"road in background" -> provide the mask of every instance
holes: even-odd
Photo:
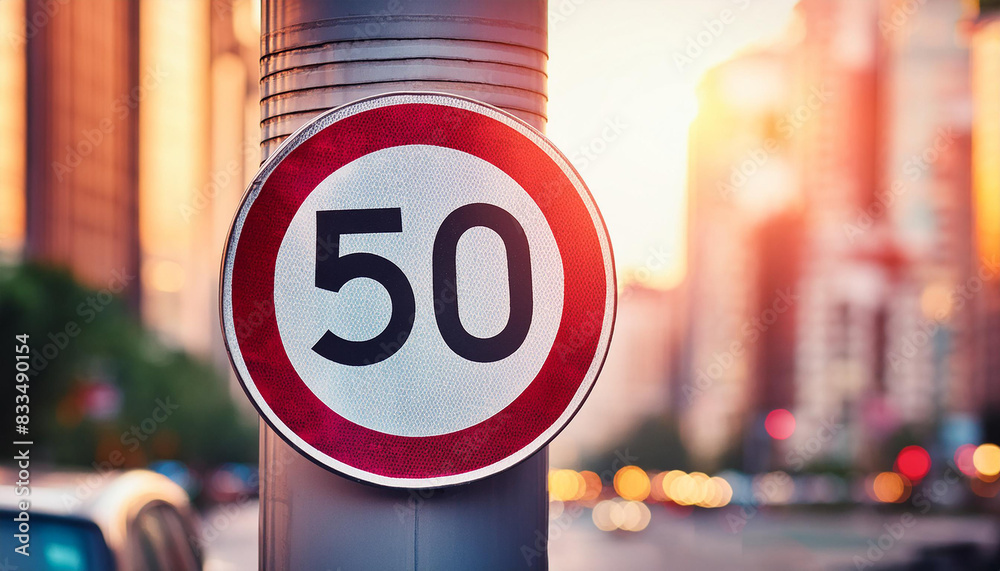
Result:
[[[1000,522],[993,518],[977,515],[916,517],[898,540],[889,535],[886,525],[898,532],[903,512],[879,512],[863,509],[834,513],[797,512],[793,513],[762,512],[748,521],[740,533],[732,533],[727,516],[737,515],[738,508],[695,512],[682,517],[653,505],[650,526],[640,532],[601,532],[590,520],[590,510],[583,510],[576,519],[565,519],[550,528],[550,570],[555,571],[578,571],[618,569],[721,569],[736,566],[745,570],[791,569],[809,571],[837,571],[860,568],[869,569],[913,561],[926,547],[973,543],[988,552],[994,548],[1000,535]],[[206,542],[206,570],[213,571],[255,569],[257,565],[257,531],[258,503],[252,502],[240,508],[226,507],[213,509],[204,517],[205,528],[220,531],[214,541]],[[228,526],[211,527],[213,521],[229,521]]]

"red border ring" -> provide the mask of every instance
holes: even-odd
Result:
[[[544,137],[528,125],[496,108],[466,98],[434,93],[395,93],[360,100],[324,113],[289,137],[261,168],[245,194],[231,228],[224,253],[220,293],[223,333],[232,364],[245,391],[266,422],[289,444],[321,466],[357,480],[385,486],[415,488],[438,487],[473,481],[510,468],[539,450],[560,432],[586,399],[602,367],[611,338],[616,310],[616,281],[611,245],[604,222],[587,188],[567,159]],[[564,310],[554,343],[538,375],[514,401],[494,416],[468,428],[442,435],[415,437],[387,434],[353,423],[330,409],[309,390],[289,361],[279,335],[274,312],[274,271],[278,250],[293,216],[310,192],[333,171],[369,153],[395,146],[415,144],[434,145],[460,150],[486,160],[509,175],[531,196],[550,224],[564,267]],[[239,240],[245,230],[251,238]]]

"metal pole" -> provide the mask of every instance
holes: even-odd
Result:
[[[297,128],[324,110],[367,96],[402,90],[441,91],[474,98],[506,110],[539,129],[544,129],[546,113],[547,0],[263,0],[261,73],[262,145],[265,158]],[[261,424],[261,463],[260,568],[267,569],[490,570],[547,569],[547,454],[544,450],[504,473],[471,484],[440,490],[391,490],[361,484],[327,472],[293,450],[265,425]]]

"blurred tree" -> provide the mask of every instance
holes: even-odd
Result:
[[[230,461],[254,461],[257,451],[257,426],[241,416],[228,394],[225,376],[185,353],[165,347],[153,337],[109,290],[95,291],[81,286],[67,272],[34,264],[0,267],[0,335],[8,348],[0,358],[7,377],[2,384],[6,403],[14,403],[14,335],[30,334],[30,439],[34,441],[33,460],[65,465],[97,466],[102,469],[141,466],[155,459],[177,459],[198,467]],[[3,407],[6,430],[13,429],[12,404]],[[11,439],[4,440],[4,458],[12,458]]]

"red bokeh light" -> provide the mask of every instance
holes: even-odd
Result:
[[[895,469],[900,473],[912,481],[917,481],[923,478],[929,472],[931,465],[931,460],[930,456],[926,450],[919,446],[914,445],[903,448],[897,456]]]
[[[957,448],[954,457],[956,467],[964,474],[971,477],[976,475],[976,470],[973,461],[973,456],[977,447],[975,444],[966,444]]]
[[[788,439],[794,432],[796,425],[796,421],[793,414],[785,409],[775,409],[768,414],[765,420],[765,428],[770,437],[780,440]]]

